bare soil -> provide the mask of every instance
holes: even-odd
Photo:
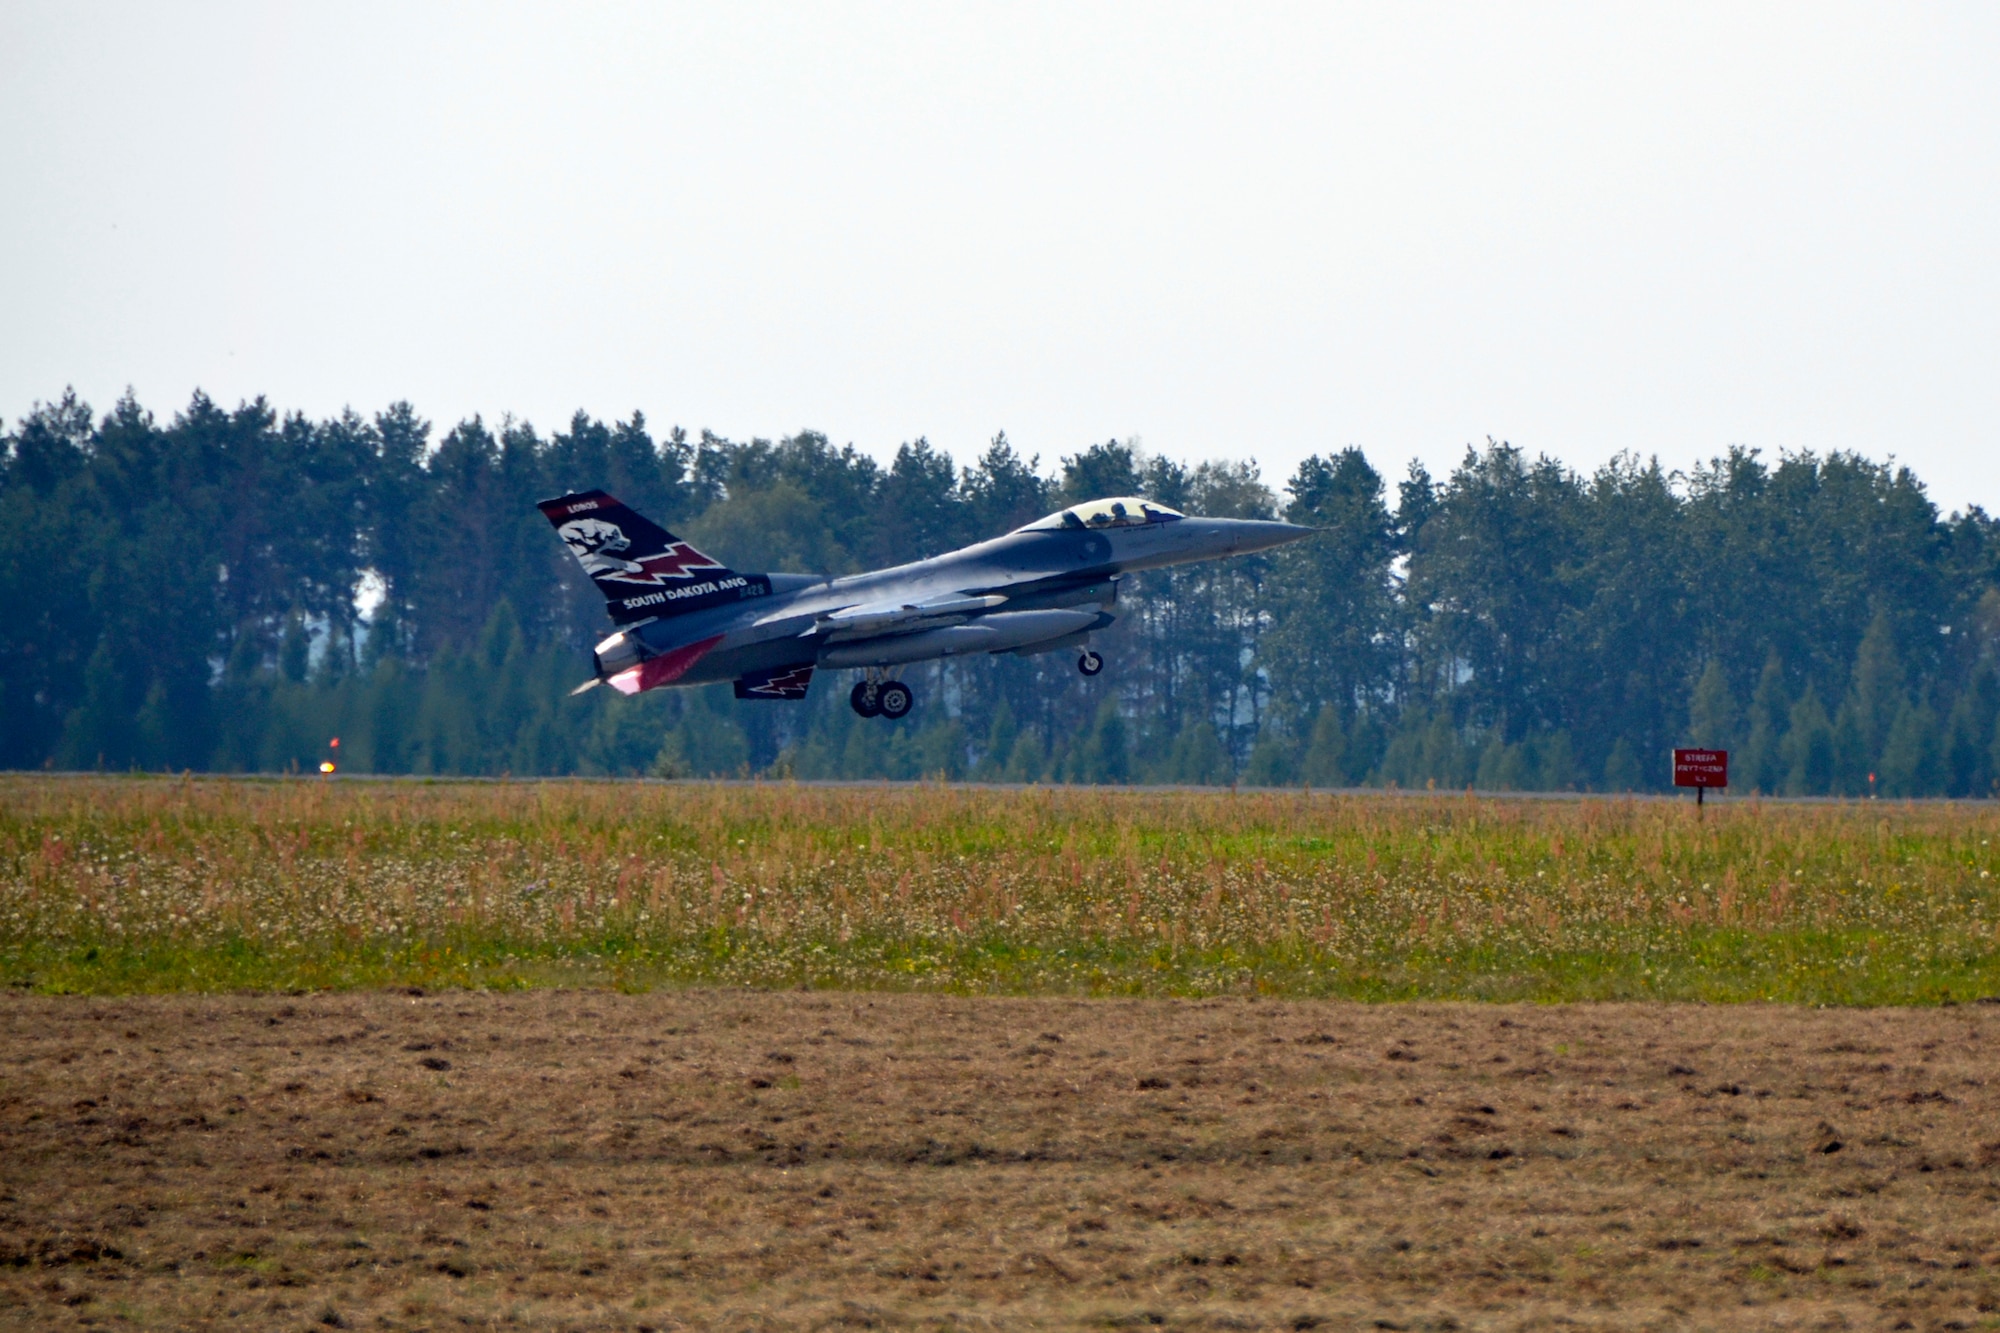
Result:
[[[816,1327],[1601,1328],[1986,1328],[2000,1315],[2000,1007],[1819,1011],[1773,1007],[1354,1005],[1260,1001],[1081,1001],[807,993],[576,992],[0,999],[0,1325],[282,1329]]]

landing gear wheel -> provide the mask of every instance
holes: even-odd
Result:
[[[1093,677],[1099,674],[1104,668],[1104,661],[1100,654],[1092,650],[1087,650],[1078,657],[1077,666],[1080,673],[1087,677]]]
[[[877,699],[881,715],[893,721],[907,715],[913,704],[913,695],[909,688],[899,681],[890,681],[880,687]]]
[[[881,691],[874,682],[867,680],[856,682],[850,694],[850,704],[856,713],[865,718],[872,718],[882,712]]]

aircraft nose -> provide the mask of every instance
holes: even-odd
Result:
[[[1311,536],[1316,529],[1278,521],[1237,520],[1229,522],[1228,533],[1231,553],[1244,553],[1265,550]]]

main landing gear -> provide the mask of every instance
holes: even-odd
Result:
[[[894,721],[906,716],[913,706],[913,695],[908,686],[897,680],[884,680],[872,670],[864,679],[856,683],[850,693],[850,703],[855,712],[865,718],[882,716]]]
[[[1079,657],[1077,661],[1077,667],[1080,673],[1087,677],[1093,677],[1099,674],[1104,668],[1104,662],[1102,656],[1094,650],[1086,649]]]

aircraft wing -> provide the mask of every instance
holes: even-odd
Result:
[[[823,614],[800,637],[817,637],[827,643],[905,633],[957,622],[991,610],[1009,600],[1000,594],[955,595],[912,602],[884,602],[859,604]]]

